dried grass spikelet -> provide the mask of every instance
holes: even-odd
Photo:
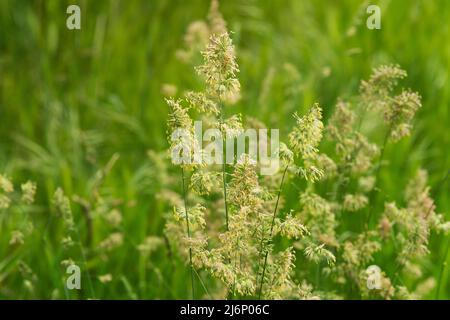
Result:
[[[410,135],[412,124],[411,126],[411,122],[414,116],[418,109],[422,106],[421,102],[421,98],[416,92],[412,92],[408,90],[404,90],[401,94],[398,95],[393,98],[391,103],[387,105],[384,111],[384,119],[391,129],[390,132],[390,137],[394,142],[399,140],[404,137]]]
[[[427,185],[427,173],[423,170],[419,170],[414,178],[408,184],[405,190],[405,199],[407,204],[406,208],[399,208],[393,203],[386,203],[385,208],[384,215],[397,226],[398,230],[396,237],[399,251],[398,256],[399,262],[404,265],[413,259],[424,256],[429,252],[428,245],[431,230],[439,231],[448,222],[444,222],[442,216],[436,213],[434,202],[429,195],[429,188]]]
[[[284,299],[307,300],[319,300],[323,297],[326,297],[324,292],[316,293],[312,285],[307,282],[306,280],[302,280],[300,284],[298,284],[292,281],[286,281],[283,285],[276,288],[276,290],[271,290],[267,296],[268,299]]]
[[[348,194],[344,196],[343,208],[347,211],[352,212],[354,212],[360,210],[368,205],[368,198],[365,196],[361,194]]]
[[[320,169],[314,165],[314,160],[312,159],[306,159],[304,162],[304,167],[297,167],[297,172],[296,170],[297,175],[301,176],[302,177],[306,180],[311,182],[315,182],[321,180],[324,176],[324,172]]]
[[[258,179],[256,172],[256,161],[250,158],[248,154],[243,154],[236,164],[235,169],[232,175],[232,178],[228,186],[229,190],[229,202],[237,207],[246,207],[244,206],[254,207],[262,202],[259,197],[260,190]]]
[[[289,166],[294,163],[294,153],[289,149],[285,143],[281,142],[277,151],[276,150],[276,155],[279,157],[280,161],[283,165],[284,166]]]
[[[420,298],[417,296],[413,293],[409,291],[407,287],[403,286],[397,286],[395,289],[395,298],[399,300],[417,300]]]
[[[192,174],[190,181],[190,185],[189,186],[192,191],[198,195],[209,195],[212,191],[220,189],[220,172],[215,172],[203,170],[198,170]]]
[[[254,277],[244,273],[243,274],[239,274],[239,275],[235,284],[234,285],[236,292],[241,295],[252,295],[255,291],[256,287],[255,286],[255,281]]]
[[[392,224],[388,217],[384,216],[381,217],[383,218],[381,218],[378,226],[380,234],[383,239],[387,239],[390,238],[392,229]]]
[[[352,136],[344,140],[336,145],[337,149],[337,154],[339,155],[344,166],[350,169],[351,173],[356,174],[362,174],[368,171],[372,166],[372,162],[374,158],[378,155],[379,151],[377,145],[370,143],[367,138],[363,135],[359,133],[355,132]]]
[[[177,129],[181,128],[186,129],[192,129],[192,120],[188,113],[188,109],[182,106],[180,98],[177,100],[170,98],[165,100],[170,109],[170,110],[167,122],[168,130],[168,134],[170,134]]]
[[[222,247],[222,253],[233,260],[237,259],[237,255],[243,257],[243,260],[250,264],[245,267],[250,267],[252,263],[252,257],[256,257],[257,253],[257,239],[260,239],[262,230],[259,229],[261,225],[263,217],[263,200],[261,197],[261,189],[256,172],[256,162],[247,155],[243,153],[236,164],[229,183],[228,184],[228,199],[230,206],[230,211],[229,230],[219,236]]]
[[[225,120],[219,124],[219,128],[222,133],[222,135],[228,139],[233,139],[239,136],[243,131],[242,118],[240,114],[235,114]]]
[[[355,277],[360,272],[362,267],[363,267],[373,260],[373,255],[381,249],[381,245],[377,237],[377,233],[374,231],[368,231],[358,234],[355,240],[348,240],[343,243],[342,250],[342,256],[343,263],[339,266],[344,273],[352,275]]]
[[[314,182],[321,179],[324,175],[322,171],[313,164],[318,154],[318,150],[317,148],[322,138],[323,130],[324,127],[322,121],[322,111],[318,104],[315,104],[304,117],[300,117],[296,114],[294,114],[297,124],[288,136],[289,140],[289,144],[291,149],[297,157],[303,159],[303,167],[297,167],[297,173],[309,181]]]
[[[306,228],[309,230],[312,242],[324,243],[331,246],[337,246],[338,242],[336,238],[336,234],[335,230],[337,226],[337,222],[335,216],[333,204],[316,194],[307,191],[300,195],[300,201],[302,205],[302,209],[300,215],[304,219]]]
[[[170,110],[167,122],[167,133],[170,144],[170,152],[173,162],[176,157],[182,163],[176,163],[186,169],[193,169],[204,164],[200,160],[195,158],[195,150],[199,148],[197,139],[195,139],[193,122],[188,113],[188,109],[181,105],[182,100],[175,100],[171,98],[166,100]]]
[[[70,205],[70,201],[61,188],[58,188],[55,192],[53,198],[53,203],[59,215],[62,217],[65,224],[68,230],[73,230],[74,226],[74,224],[72,212]]]
[[[402,70],[398,65],[383,65],[374,69],[368,81],[362,81],[360,87],[360,95],[363,103],[369,108],[383,110],[385,106],[389,103],[389,97],[399,80],[405,78],[407,75],[406,71]]]
[[[12,201],[11,198],[8,194],[11,194],[14,190],[14,186],[12,182],[6,175],[1,175],[0,173],[0,209],[8,209],[10,206]]]
[[[207,86],[207,94],[221,101],[234,103],[239,99],[240,93],[240,84],[237,78],[237,74],[239,71],[238,65],[236,61],[235,50],[228,32],[217,35],[212,35],[209,43],[206,49],[202,53],[204,61],[203,65],[196,67],[197,72],[203,77]]]
[[[325,244],[317,245],[313,243],[309,243],[307,247],[305,248],[304,252],[306,257],[311,261],[318,263],[322,261],[326,261],[329,266],[333,266],[336,262],[336,258],[332,252],[324,248]]]
[[[194,267],[199,269],[202,268],[207,268],[210,264],[210,253],[208,250],[208,241],[207,237],[203,233],[197,232],[196,234],[190,237],[184,236],[184,242],[185,248],[191,250],[192,258],[192,262]]]
[[[216,103],[212,100],[207,97],[204,93],[200,92],[194,92],[190,91],[185,94],[186,98],[186,100],[193,109],[197,110],[202,113],[218,115],[220,111]]]
[[[373,176],[363,176],[358,179],[358,186],[362,193],[367,193],[371,191],[372,191],[375,185],[375,177]]]
[[[234,281],[235,277],[235,271],[233,265],[226,263],[224,258],[221,252],[223,250],[212,249],[210,253],[210,261],[209,268],[211,275],[220,280],[225,284],[227,288],[231,287]]]
[[[310,234],[309,233],[308,229],[304,226],[298,217],[293,215],[292,213],[289,213],[286,217],[283,222],[281,222],[278,228],[281,235],[286,237],[290,239],[299,239],[306,235]]]
[[[198,229],[204,229],[206,224],[205,217],[205,212],[206,208],[200,204],[196,204],[195,206],[188,208],[186,212],[184,207],[173,208],[173,215],[174,213],[175,220],[181,223],[186,221],[186,214],[190,225],[193,230]]]
[[[11,233],[11,237],[9,243],[9,245],[13,246],[16,245],[22,245],[24,242],[24,234],[19,230],[13,230]]]
[[[335,146],[336,153],[339,157],[339,165],[343,171],[343,169],[350,172],[355,175],[363,174],[371,168],[373,159],[379,154],[379,150],[376,144],[370,143],[367,137],[355,129],[356,116],[349,103],[339,100],[337,104],[334,112],[327,126],[327,130],[328,136],[335,142],[336,148]]]
[[[67,249],[75,245],[75,243],[70,235],[67,236],[63,238],[62,238],[61,242],[63,246],[64,249]]]
[[[176,216],[173,209],[172,212],[166,214],[166,223],[164,227],[164,233],[170,241],[170,242],[178,252],[182,254],[183,258],[188,258],[187,253],[185,250],[186,247],[185,244],[186,227],[175,218]]]
[[[373,73],[368,81],[362,81],[360,88],[360,93],[362,102],[368,108],[374,108],[379,111],[383,112],[384,118],[389,127],[389,138],[395,142],[410,134],[411,128],[411,122],[416,112],[421,106],[421,98],[419,94],[408,89],[401,92],[400,94],[393,96],[393,92],[399,81],[407,76],[406,72],[397,65],[385,65],[374,69]]]
[[[5,175],[1,175],[0,173],[0,190],[1,190],[6,193],[11,193],[14,191],[14,187],[12,181]]]
[[[280,299],[284,296],[283,293],[290,290],[295,285],[291,279],[291,275],[292,271],[295,266],[295,253],[293,248],[290,247],[274,256],[272,263],[269,263],[267,270],[267,283],[271,284],[266,288],[265,294],[269,299]]]
[[[347,137],[352,134],[356,118],[355,113],[350,109],[350,103],[339,100],[335,107],[333,114],[327,125],[326,130],[331,139],[335,140],[341,143]]]
[[[323,172],[323,179],[330,179],[334,178],[337,174],[338,169],[336,163],[329,156],[324,153],[321,153],[316,156],[312,162],[317,169],[322,172]]]
[[[23,285],[27,291],[33,295],[35,295],[35,289],[36,285],[38,282],[38,276],[34,272],[30,266],[22,260],[19,260],[17,264],[18,270],[20,274],[20,276],[23,280]]]
[[[317,148],[322,138],[323,124],[321,120],[322,118],[322,110],[316,103],[305,116],[301,117],[294,113],[294,117],[296,120],[297,125],[289,135],[290,146],[297,156],[307,159],[314,158],[318,152]]]
[[[115,208],[111,210],[104,216],[104,218],[107,223],[113,227],[119,227],[121,224],[123,219],[122,216],[121,212],[117,209]]]
[[[1,194],[0,195],[0,209],[7,209],[9,208],[11,204],[11,200],[7,195]]]
[[[100,275],[98,276],[98,280],[102,283],[108,283],[112,281],[113,279],[112,275],[108,273],[109,274]]]
[[[119,247],[123,244],[123,234],[119,232],[116,232],[112,233],[98,244],[98,249],[105,252],[109,252]]]
[[[209,253],[207,249],[207,240],[204,229],[206,224],[205,218],[206,208],[200,204],[188,208],[184,207],[184,204],[180,203],[180,206],[173,208],[173,213],[169,215],[165,227],[165,233],[167,237],[175,246],[185,259],[191,263],[194,268],[202,268],[210,265],[209,258]],[[190,230],[190,234],[187,233],[186,217],[189,224]]]
[[[33,203],[34,201],[35,196],[37,187],[36,188],[36,183],[29,181],[27,181],[27,182],[21,185],[21,189],[22,193],[21,199],[24,203],[28,205]]]

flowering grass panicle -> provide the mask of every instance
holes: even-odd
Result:
[[[233,102],[239,100],[240,84],[237,78],[237,74],[239,71],[238,65],[236,61],[235,50],[231,39],[228,33],[226,32],[222,34],[211,36],[210,41],[207,47],[202,53],[204,61],[204,64],[196,68],[197,72],[204,78],[207,86],[206,91],[209,95],[220,101]]]
[[[409,136],[411,131],[411,122],[414,116],[417,111],[421,106],[421,97],[417,93],[406,90],[399,95],[394,97],[392,103],[388,105],[384,112],[384,118],[390,127],[390,138],[395,142],[406,136]]]
[[[397,65],[382,65],[374,69],[370,77],[367,81],[362,81],[360,87],[360,93],[362,101],[365,105],[365,108],[376,108],[383,110],[390,101],[390,95],[399,81],[407,76],[407,72],[403,70]]]
[[[291,148],[296,154],[304,159],[314,158],[318,152],[317,148],[322,138],[323,124],[321,120],[322,118],[322,110],[316,103],[304,117],[300,117],[296,114],[294,114],[294,118],[296,119],[297,125],[289,135],[289,140]]]
[[[297,173],[308,181],[314,182],[323,178],[323,171],[318,168],[314,165],[314,162],[317,158],[319,150],[318,151],[318,146],[322,139],[323,130],[324,126],[321,120],[322,118],[322,111],[318,104],[315,104],[304,117],[300,117],[296,114],[294,114],[297,124],[289,135],[289,143],[291,148],[295,155],[303,160],[303,165],[298,167],[297,168]]]
[[[321,108],[315,103],[304,116],[294,115],[296,124],[288,136],[288,145],[282,142],[276,152],[283,169],[272,176],[262,178],[257,174],[258,162],[247,154],[239,155],[233,164],[223,164],[221,170],[212,164],[187,169],[182,164],[181,195],[169,190],[163,191],[174,206],[173,212],[167,215],[166,234],[170,242],[191,266],[191,284],[194,298],[196,284],[200,283],[205,293],[213,297],[230,298],[262,298],[275,299],[290,298],[307,299],[355,297],[393,299],[419,297],[432,287],[432,283],[427,281],[420,262],[428,252],[429,240],[432,231],[447,231],[450,226],[436,210],[424,171],[420,171],[405,189],[405,197],[394,202],[382,201],[378,194],[385,196],[379,178],[387,141],[396,141],[410,134],[414,115],[421,106],[420,96],[408,89],[396,90],[399,82],[407,73],[395,64],[375,68],[368,80],[361,82],[358,94],[345,101],[339,98],[326,127],[323,122]],[[205,121],[208,127],[219,129],[223,140],[239,136],[243,131],[245,123],[256,128],[266,128],[263,122],[253,118],[244,119],[240,114],[225,115],[224,105],[235,102],[240,93],[235,49],[218,8],[218,1],[212,1],[209,17],[209,41],[202,52],[203,64],[194,69],[204,79],[205,90],[196,92],[188,91],[184,96],[189,107],[182,107],[183,101],[171,99],[167,100],[170,109],[168,131],[185,128],[192,132],[191,110]],[[388,126],[383,146],[375,142],[374,127],[382,124],[382,119]],[[424,285],[414,287],[406,285],[399,280],[406,274]],[[396,269],[386,268],[379,260],[380,255],[397,262]],[[383,115],[369,126],[365,123],[370,112]],[[323,153],[320,148],[325,129],[327,138],[323,145],[332,147],[332,153]],[[373,227],[370,221],[372,211],[380,215],[378,223]],[[298,85],[299,76],[294,66],[289,66],[290,71]],[[299,201],[292,201],[292,192],[298,193]],[[263,95],[267,97],[270,93],[266,82]],[[401,202],[406,203],[403,209],[396,205]],[[202,277],[208,277],[207,286]],[[375,275],[379,281],[373,285]],[[323,288],[336,288],[332,292]]]
[[[27,181],[27,182],[21,185],[21,189],[22,193],[21,199],[24,203],[29,205],[33,203],[35,198],[36,190],[37,190],[36,183],[29,181]]]
[[[73,230],[74,226],[74,222],[69,198],[66,196],[61,188],[59,188],[54,192],[53,202],[58,214],[63,220],[68,230]]]

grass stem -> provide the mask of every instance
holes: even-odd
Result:
[[[388,140],[391,134],[392,128],[392,123],[385,135],[379,157],[375,175],[375,184],[372,190],[373,198],[372,205],[369,206],[369,211],[366,222],[365,227],[367,230],[369,226],[372,218],[373,209],[377,198],[377,194],[373,192],[375,192],[377,188],[379,178],[383,159],[384,159],[385,150],[387,145]]]
[[[190,226],[189,222],[187,204],[187,200],[185,184],[185,175],[184,170],[185,169],[181,168],[182,176],[183,200],[184,202],[185,215],[187,231],[188,238],[189,240],[191,239]],[[191,279],[192,299],[196,298],[195,297],[194,274],[194,269],[192,261],[192,250],[190,246],[189,248],[189,260],[191,271]]]
[[[274,224],[278,207],[279,202],[286,174],[289,166],[286,166],[284,170],[280,184],[280,188],[279,189],[275,206],[272,218],[270,232],[269,239],[272,237]],[[267,263],[268,253],[268,251],[266,251],[264,259],[263,269],[260,284],[258,299],[261,299],[262,291]]]

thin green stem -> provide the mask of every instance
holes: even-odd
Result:
[[[194,269],[193,269],[199,280],[199,281],[205,292],[212,301],[213,298],[209,292],[206,286],[199,273]]]
[[[188,215],[187,205],[187,201],[185,183],[185,177],[184,170],[185,169],[181,168],[182,176],[183,200],[184,202],[185,215],[187,231],[188,239],[190,240],[191,238],[190,227]],[[195,297],[194,280],[194,269],[192,261],[192,250],[190,246],[189,249],[189,259],[191,270],[191,281],[192,295],[192,299],[196,298]]]
[[[445,267],[447,266],[447,263],[448,255],[450,251],[450,238],[449,238],[444,255],[439,274],[437,287],[435,297],[436,301],[439,297],[440,289],[441,289],[442,279]],[[450,175],[450,170],[448,170],[446,175],[439,185],[435,190],[439,190],[442,186],[446,182]],[[433,206],[430,206],[430,210],[427,214],[427,218],[429,214],[430,213]]]
[[[227,198],[227,192],[226,188],[227,184],[226,179],[226,140],[223,130],[222,132],[222,127],[224,122],[223,111],[224,107],[220,97],[220,93],[219,91],[215,94],[217,94],[220,113],[220,119],[222,139],[222,182],[223,186],[224,204],[225,213],[226,227],[226,231],[230,230],[229,229],[228,207]]]
[[[260,271],[262,256],[263,258],[263,252],[264,236],[265,238],[264,231],[264,220],[262,217],[261,222],[261,235],[260,248],[259,252],[260,252],[258,260],[258,264],[256,272],[256,287],[258,287],[259,269]],[[256,234],[256,230],[255,228],[255,232]]]
[[[226,227],[227,232],[229,229],[228,207],[227,200],[227,188],[226,175],[225,158],[225,154],[222,160],[222,177],[223,185],[224,205],[225,213]],[[225,143],[225,139],[223,139],[223,143]]]
[[[447,266],[447,263],[448,255],[450,251],[450,237],[449,239],[446,248],[443,260],[441,266],[438,279],[438,283],[435,295],[435,297],[436,301],[439,297],[442,281],[442,279],[445,267]]]
[[[374,193],[372,205],[369,206],[369,213],[366,221],[365,228],[368,229],[370,223],[372,218],[373,208],[374,208],[377,197],[375,192],[377,187],[381,168],[384,157],[385,151],[389,137],[391,133],[392,128],[392,124],[391,124],[388,131],[386,132],[383,143],[379,158],[375,176],[375,184],[372,193],[373,195]]]
[[[289,166],[286,166],[283,173],[282,178],[279,189],[275,206],[272,218],[270,232],[269,239],[273,238],[272,237],[274,224],[278,207],[279,202],[285,178],[285,176]],[[267,264],[268,252],[269,251],[266,251],[264,259],[263,270],[261,278],[259,291],[258,298],[259,299],[261,299],[262,289],[264,281],[265,273]]]
[[[235,275],[233,281],[233,286],[231,292],[231,294],[230,297],[232,301],[235,296],[236,282],[236,273],[235,271]],[[237,270],[237,255],[238,249],[237,251],[238,243],[238,239],[236,239],[236,245],[235,243],[236,250],[234,260],[234,266],[235,270]]]
[[[228,210],[227,191],[226,168],[226,139],[225,137],[226,133],[222,131],[224,122],[223,117],[223,106],[221,101],[219,97],[219,101],[218,101],[220,109],[220,122],[221,128],[220,128],[222,136],[222,184],[224,200],[225,220],[226,231],[229,231],[229,221]],[[232,291],[232,295],[234,296],[235,284],[235,279],[234,282]],[[230,257],[229,262],[231,262],[231,258]],[[217,95],[220,97],[220,94]]]
[[[89,288],[91,292],[92,298],[95,299],[95,293],[91,277],[89,274],[88,268],[86,255],[82,244],[80,234],[77,226],[74,225],[74,230],[77,236],[77,240],[79,247],[83,264],[86,271],[87,274],[88,272],[88,277],[87,275],[88,280]]]

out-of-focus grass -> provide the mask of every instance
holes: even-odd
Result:
[[[0,230],[0,289],[3,281],[12,292],[0,290],[0,297],[50,297],[53,290],[62,287],[61,249],[51,236],[50,200],[56,187],[61,185],[69,195],[85,195],[92,175],[116,152],[122,157],[104,183],[110,195],[123,200],[125,245],[109,261],[92,261],[98,274],[111,273],[115,279],[106,286],[92,277],[96,297],[113,298],[181,298],[187,296],[187,273],[180,259],[167,257],[166,252],[158,252],[147,262],[134,248],[149,234],[161,234],[163,230],[163,212],[169,208],[155,197],[159,187],[157,176],[143,185],[136,173],[146,164],[146,150],[162,150],[166,147],[165,124],[167,109],[160,91],[162,83],[173,83],[181,89],[199,86],[191,66],[178,62],[173,52],[182,46],[182,38],[188,23],[206,16],[209,1],[77,1],[82,10],[82,30],[69,32],[65,26],[67,1],[20,1],[6,0],[0,2],[0,172],[8,172],[16,181],[34,180],[38,182],[38,204],[33,220],[35,227],[34,238],[18,251],[8,250],[9,235]],[[450,62],[450,2],[443,1],[374,1],[382,7],[382,30],[368,30],[365,26],[367,1],[274,1],[238,0],[223,2],[222,10],[237,46],[243,97],[235,111],[258,117],[272,127],[281,128],[282,138],[293,123],[291,115],[295,110],[302,111],[317,100],[325,109],[325,117],[329,117],[338,96],[344,97],[356,91],[360,79],[367,77],[372,67],[384,63],[398,63],[410,74],[404,84],[423,95],[423,107],[417,115],[413,136],[385,152],[391,167],[382,173],[382,186],[392,199],[398,199],[409,176],[420,166],[428,170],[438,208],[450,220],[449,183],[437,186],[450,167],[449,103],[450,89],[448,82]],[[440,235],[432,237],[430,261],[425,271],[437,279],[448,239]],[[38,277],[38,285],[33,293],[25,291],[20,275],[11,271],[19,259],[26,260]],[[444,270],[440,298],[450,298],[450,270]],[[265,80],[269,76],[273,77],[268,94],[262,95]],[[293,76],[292,65],[299,72]],[[287,198],[295,202],[296,196]]]

